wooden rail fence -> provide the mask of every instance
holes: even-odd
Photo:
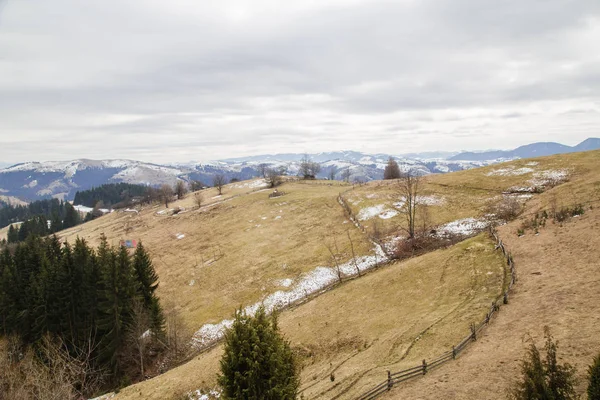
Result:
[[[357,397],[357,400],[367,400],[374,399],[391,389],[394,385],[404,381],[424,375],[429,371],[457,358],[460,354],[468,345],[477,340],[477,336],[484,327],[489,324],[493,315],[499,311],[501,304],[508,304],[509,295],[517,279],[514,261],[512,255],[506,248],[494,228],[490,228],[490,234],[494,239],[496,243],[496,248],[501,250],[506,260],[506,264],[509,270],[510,276],[510,281],[506,288],[503,286],[503,292],[492,303],[489,311],[481,322],[477,325],[473,324],[470,327],[470,333],[459,343],[446,352],[431,361],[423,360],[421,365],[396,372],[387,371],[387,379],[386,379],[368,391]]]

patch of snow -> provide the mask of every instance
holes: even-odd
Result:
[[[514,176],[523,175],[529,173],[534,172],[534,169],[525,167],[515,169],[515,167],[508,167],[506,168],[496,169],[492,171],[485,174],[487,176]]]
[[[177,239],[179,240],[185,238],[185,234],[181,233],[177,233],[176,236]]]
[[[469,235],[486,228],[489,224],[487,221],[475,219],[476,218],[465,218],[463,219],[456,220],[441,226],[437,230],[438,235],[452,234],[465,235]]]
[[[379,196],[376,194],[372,193],[367,195],[364,197],[371,199],[376,198]]]
[[[276,282],[277,285],[285,287],[289,287],[292,285],[293,281],[292,279],[288,278],[284,279],[283,279]]]
[[[188,393],[187,396],[189,400],[207,400],[216,399],[220,398],[221,394],[221,391],[215,390],[211,390],[207,393],[205,393],[201,390],[199,389]]]
[[[139,211],[134,209],[130,209],[128,208],[123,211],[124,212],[129,212],[139,214]]]
[[[379,204],[379,205],[368,207],[361,209],[359,213],[357,215],[358,220],[362,221],[370,219],[381,214],[385,212],[385,205],[383,204]]]
[[[217,196],[213,196],[212,199],[216,199],[222,197],[222,195],[215,195]]]
[[[296,283],[291,290],[285,291],[277,291],[267,296],[261,301],[245,308],[244,310],[248,315],[253,315],[262,304],[267,312],[271,312],[303,299],[313,294],[320,292],[338,280],[338,271],[336,267],[324,267],[320,266],[303,275]],[[339,266],[339,273],[344,277],[350,277],[356,275],[359,271],[363,272],[378,265],[379,263],[387,260],[387,257],[379,245],[375,245],[374,254],[372,255],[358,257]],[[195,347],[200,348],[210,344],[223,337],[226,329],[231,327],[234,322],[228,319],[215,324],[206,324],[193,334],[192,343]]]
[[[282,216],[278,215],[273,219],[277,220],[282,218],[280,217]]]
[[[194,285],[196,281],[193,279],[189,282],[189,286],[194,286]]]
[[[529,162],[524,165],[531,166],[535,166],[539,165],[539,163],[534,161],[530,162]]]
[[[445,198],[433,195],[425,195],[423,196],[417,196],[416,202],[418,204],[430,206],[437,206],[445,204]],[[404,207],[406,200],[404,197],[401,197],[400,201],[393,203],[393,207],[400,208]]]
[[[398,215],[398,211],[394,210],[387,210],[379,215],[379,218],[384,219],[388,219],[392,218],[397,215]]]
[[[259,180],[254,180],[237,183],[232,186],[235,188],[246,188],[251,189],[264,187],[268,186],[267,182],[263,179],[257,179]]]
[[[265,220],[268,218],[264,216],[263,216],[259,218],[263,219],[261,220]]]
[[[164,209],[166,210],[161,210],[156,212],[156,214],[160,215],[164,215],[170,213],[174,211],[174,209]]]

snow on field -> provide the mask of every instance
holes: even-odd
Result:
[[[194,391],[187,394],[189,400],[208,400],[220,398],[221,394],[221,391],[215,390],[211,390],[206,393],[202,390],[199,389]]]
[[[536,186],[542,186],[550,184],[557,184],[565,181],[568,177],[568,171],[564,170],[544,170],[546,171],[541,171],[534,174],[534,179],[530,180],[531,183]]]
[[[526,167],[524,167],[516,169],[513,167],[508,167],[506,168],[496,169],[484,175],[489,176],[514,176],[523,175],[529,173],[534,172],[534,169]]]
[[[222,197],[222,195],[215,195],[217,196],[213,196],[212,199],[216,199]]]
[[[262,304],[268,313],[303,299],[312,294],[320,292],[338,280],[338,272],[336,267],[326,267],[320,266],[309,272],[304,274],[290,290],[286,291],[277,291],[267,296],[261,301],[245,308],[244,311],[249,314],[253,315]],[[356,257],[355,261],[351,260],[339,266],[339,270],[342,277],[348,277],[356,275],[358,273],[357,269],[362,272],[374,267],[379,263],[388,260],[381,247],[377,245],[374,250],[374,255]],[[223,337],[225,330],[231,326],[234,321],[228,319],[215,324],[206,324],[193,334],[192,345],[198,348],[206,346]]]
[[[423,196],[417,196],[417,204],[432,206],[443,205],[445,202],[445,198],[433,195],[425,195]],[[402,208],[404,205],[406,200],[403,196],[399,201],[392,204],[397,208]]]
[[[483,220],[479,220],[474,218],[465,218],[463,219],[456,220],[441,226],[437,229],[438,235],[451,234],[469,235],[474,233],[487,227],[489,223]]]
[[[531,166],[535,166],[539,165],[539,163],[534,161],[530,162],[529,162],[524,165]]]
[[[166,210],[161,210],[156,212],[156,214],[160,215],[164,215],[170,213],[174,211],[174,209],[164,209]]]
[[[379,204],[379,205],[368,207],[361,209],[357,216],[358,220],[362,221],[370,219],[383,213],[386,211],[385,208],[386,206],[383,204]]]
[[[93,211],[93,208],[84,206],[82,205],[76,205],[72,207],[77,211],[81,213],[88,213]],[[99,209],[99,211],[105,214],[110,212],[110,210],[108,209]]]
[[[398,215],[398,211],[394,210],[386,210],[386,211],[380,214],[379,213],[379,218],[384,219],[388,219],[392,218],[397,215]]]
[[[293,281],[292,279],[288,278],[284,279],[281,280],[275,282],[278,286],[289,287],[292,285]]]
[[[263,179],[257,179],[259,180],[254,180],[237,183],[232,186],[235,188],[246,188],[251,189],[264,187],[268,186],[267,182]]]
[[[282,218],[280,217],[282,216],[278,215],[273,219],[277,220]]]
[[[176,236],[177,239],[179,240],[185,238],[185,234],[181,233],[177,233]]]

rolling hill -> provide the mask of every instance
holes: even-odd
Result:
[[[152,254],[161,283],[158,292],[169,310],[176,310],[194,333],[193,342],[200,350],[218,338],[236,306],[252,307],[261,301],[273,308],[295,304],[281,313],[280,325],[302,359],[301,387],[303,398],[351,398],[379,382],[387,369],[397,370],[439,354],[465,335],[471,322],[478,321],[505,284],[504,260],[485,233],[456,245],[404,261],[383,264],[386,256],[349,220],[336,198],[341,194],[367,233],[378,231],[382,243],[389,246],[401,239],[404,218],[395,208],[401,200],[393,182],[379,181],[353,186],[339,182],[290,180],[278,189],[286,195],[270,199],[261,179],[227,185],[221,197],[214,188],[201,191],[205,203],[198,208],[193,194],[169,206],[154,205],[127,212],[116,212],[62,233],[62,238],[71,241],[79,235],[95,245],[103,232],[114,245],[123,239],[140,239]],[[600,179],[596,173],[600,160],[600,150],[515,161],[471,170],[424,177],[419,201],[427,206],[429,222],[440,232],[474,233],[495,219],[489,215],[488,204],[511,196],[526,207],[521,219],[500,228],[501,235],[514,252],[521,279],[510,302],[484,336],[455,363],[449,363],[425,378],[429,384],[425,398],[439,397],[436,387],[443,387],[448,398],[470,398],[485,386],[485,398],[503,398],[518,366],[527,332],[537,339],[541,334],[540,321],[557,327],[555,333],[568,349],[567,357],[583,364],[600,344],[591,332],[600,328],[596,306],[598,298],[597,244],[589,237],[598,224],[595,202],[600,200]],[[164,374],[122,390],[116,398],[177,399],[189,391],[214,389],[221,347],[217,346],[197,355],[191,361]],[[537,236],[530,231],[520,238],[516,234],[522,222],[538,210],[582,203],[586,208],[585,216],[549,226]],[[421,386],[418,380],[391,392],[390,397],[412,398]],[[328,246],[335,251],[346,281],[339,285]],[[460,385],[468,376],[474,383]],[[488,378],[497,384],[487,385]]]

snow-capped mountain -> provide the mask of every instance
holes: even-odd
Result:
[[[78,190],[84,190],[107,183],[123,182],[156,186],[164,184],[173,185],[178,178],[186,181],[197,180],[210,184],[215,174],[223,174],[228,179],[236,178],[242,180],[257,176],[259,164],[267,164],[272,167],[285,169],[290,176],[298,173],[300,161],[305,154],[277,154],[222,160],[206,163],[190,163],[162,165],[131,160],[90,160],[86,159],[52,162],[27,162],[0,169],[0,193],[5,196],[10,196],[30,201],[43,198],[53,197],[71,200]],[[326,178],[334,168],[336,178],[340,180],[344,169],[350,169],[351,179],[369,180],[381,179],[389,155],[381,154],[372,155],[351,151],[310,154],[311,160],[318,162],[323,166],[317,177]],[[402,169],[414,169],[423,174],[442,173],[476,167],[487,164],[482,162],[458,162],[442,160],[420,160],[396,157]]]
[[[83,159],[60,162],[31,162],[14,165],[0,170],[0,194],[6,198],[17,198],[30,201],[42,198],[54,197],[71,200],[78,190],[84,190],[104,184],[122,182],[158,186],[164,184],[172,185],[179,179],[186,181],[198,180],[210,185],[215,174],[223,174],[228,180],[234,178],[245,180],[258,175],[259,165],[266,164],[271,167],[285,169],[289,175],[297,175],[301,160],[305,155],[301,153],[283,153],[224,159],[206,163],[176,163],[165,165],[129,160],[93,160]],[[403,170],[411,169],[423,174],[452,172],[491,164],[509,159],[530,157],[565,152],[590,150],[600,148],[600,139],[590,138],[574,147],[566,146],[555,143],[533,143],[509,151],[477,152],[464,153],[438,152],[416,153],[393,156]],[[336,152],[325,152],[309,155],[310,159],[321,164],[321,170],[317,177],[326,179],[333,172],[336,179],[340,179],[350,170],[350,179],[363,181],[382,179],[384,169],[390,154],[370,154],[354,151],[338,151]]]

